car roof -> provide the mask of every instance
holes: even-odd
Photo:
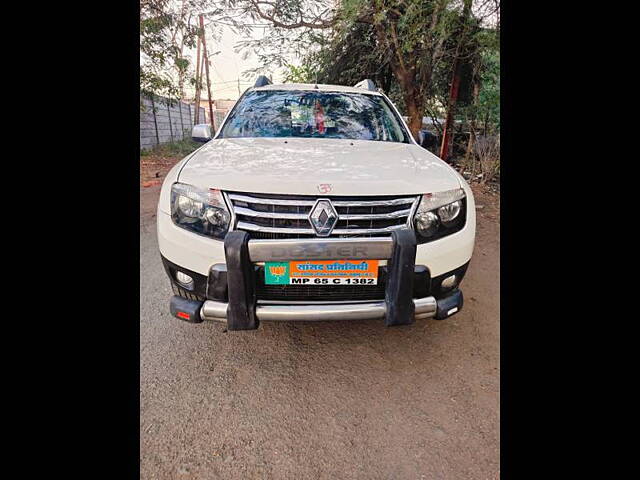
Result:
[[[316,84],[292,83],[288,83],[286,84],[271,84],[260,87],[251,88],[251,90],[260,91],[282,90],[297,91],[303,90],[307,91],[341,92],[346,93],[352,93],[381,96],[381,93],[360,88],[340,85]]]

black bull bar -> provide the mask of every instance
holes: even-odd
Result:
[[[304,260],[387,260],[387,277],[385,289],[384,312],[384,320],[386,326],[409,325],[415,321],[416,306],[412,298],[416,252],[416,238],[413,230],[407,229],[391,231],[391,237],[376,238],[263,240],[250,240],[247,231],[233,231],[228,233],[224,243],[227,271],[228,293],[228,304],[226,308],[227,330],[249,330],[259,328],[259,319],[256,311],[257,301],[254,262]]]

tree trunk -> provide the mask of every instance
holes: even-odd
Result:
[[[420,114],[422,110],[422,106],[418,104],[413,96],[405,95],[405,102],[409,119],[408,124],[411,133],[416,141],[419,142],[419,132],[422,127],[422,118]]]
[[[194,117],[194,125],[199,124],[199,115],[201,92],[202,74],[201,51],[200,53],[201,45],[201,39],[199,34],[197,41],[196,69],[196,75],[195,80],[196,84],[195,97],[194,101],[196,106]]]
[[[379,84],[383,90],[387,95],[389,94],[393,77],[393,72],[388,64],[383,70],[379,78],[381,79]]]
[[[216,130],[215,124],[215,120],[213,112],[213,101],[211,93],[211,86],[209,68],[209,60],[207,51],[206,38],[206,33],[204,27],[204,23],[203,16],[201,13],[199,17],[200,23],[200,27],[202,31],[202,40],[203,56],[205,68],[207,88],[208,99],[210,119],[211,129],[214,134]]]
[[[471,117],[469,123],[469,128],[470,132],[469,139],[465,155],[465,159],[464,164],[468,164],[469,159],[473,154],[473,147],[475,142],[476,130],[477,107],[480,85],[480,81],[478,76],[473,85],[472,98],[472,105],[473,107],[471,111],[472,112]],[[477,71],[477,65],[476,68]]]
[[[469,134],[469,138],[465,154],[463,165],[467,165],[470,157],[472,156],[472,152],[475,141],[475,130],[474,126],[471,126]]]
[[[399,84],[402,92],[407,112],[409,129],[415,140],[419,142],[419,134],[422,124],[422,115],[424,103],[424,97],[420,95],[416,88],[416,81],[415,70],[405,64],[401,51],[397,48],[397,44],[389,38],[387,30],[395,33],[395,28],[376,23],[374,26],[378,41],[382,45],[383,45],[392,52],[389,59],[389,64],[392,72]]]
[[[405,70],[395,62],[391,62],[391,66],[403,92],[403,97],[408,118],[408,125],[411,133],[416,141],[419,142],[419,132],[422,127],[422,119],[424,107],[424,100],[418,93],[416,86],[416,81],[415,76]]]
[[[455,110],[457,101],[458,91],[460,80],[460,57],[466,47],[468,22],[470,17],[472,0],[464,0],[464,5],[460,20],[461,30],[458,39],[454,56],[453,73],[447,110],[447,115],[444,130],[440,153],[440,158],[446,161],[448,156],[451,138],[451,131],[456,129],[452,127],[455,121]]]
[[[442,160],[447,161],[451,140],[453,127],[454,127],[453,123],[455,119],[454,114],[457,100],[460,77],[458,58],[454,59],[453,76],[447,109],[447,113],[444,128],[442,142],[439,156]]]

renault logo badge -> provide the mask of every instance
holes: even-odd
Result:
[[[323,237],[329,236],[333,230],[338,220],[338,215],[330,200],[328,199],[318,199],[311,210],[308,218],[317,235]]]

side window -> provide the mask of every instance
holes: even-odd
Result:
[[[380,98],[381,106],[381,113],[380,117],[384,125],[385,135],[388,140],[396,142],[402,142],[404,139],[404,135],[402,130],[398,123],[393,121],[394,117],[394,113],[386,103],[383,98]]]

